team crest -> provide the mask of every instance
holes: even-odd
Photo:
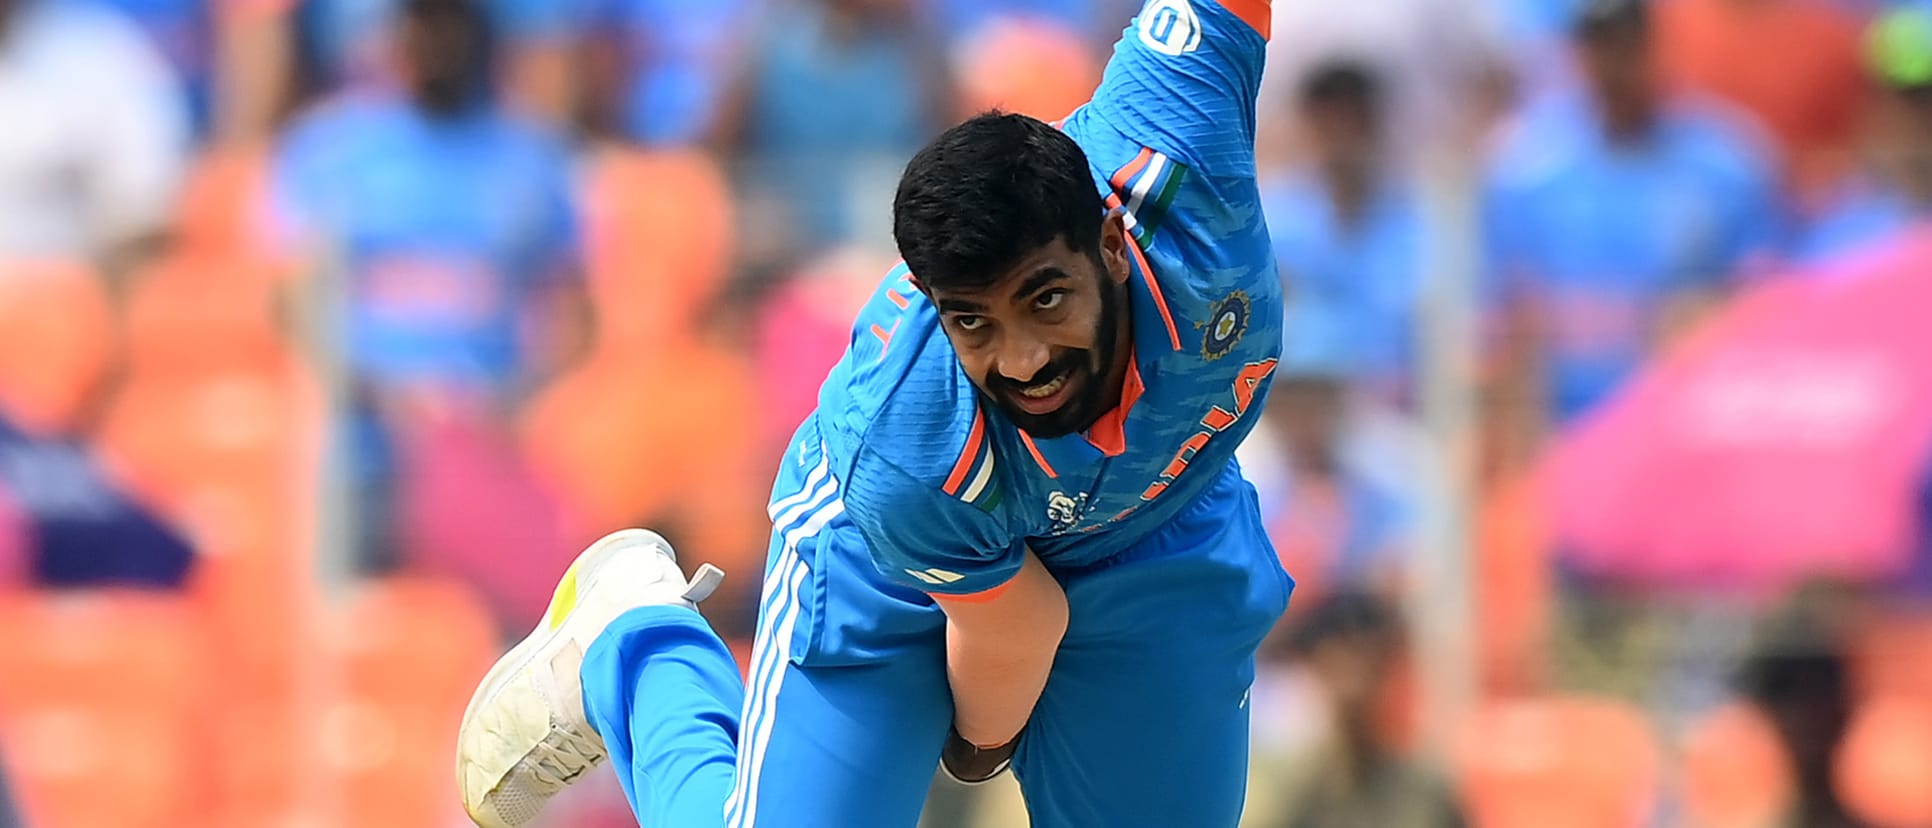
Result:
[[[1244,335],[1249,324],[1251,312],[1251,303],[1245,292],[1237,290],[1214,306],[1206,324],[1203,339],[1203,357],[1208,360],[1216,360],[1228,354]]]

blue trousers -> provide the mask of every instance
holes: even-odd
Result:
[[[623,615],[592,644],[582,670],[586,709],[606,746],[643,828],[913,828],[953,715],[945,668],[943,616],[926,595],[888,582],[876,572],[855,527],[844,519],[835,483],[780,498],[748,688],[728,652],[699,615],[681,608],[647,607]],[[1262,531],[1252,489],[1230,465],[1213,486],[1164,528],[1120,555],[1087,568],[1054,572],[1069,597],[1070,626],[1037,706],[1021,738],[1013,766],[1035,826],[1043,828],[1233,828],[1245,795],[1248,744],[1247,692],[1254,675],[1253,650],[1285,608],[1292,585]]]

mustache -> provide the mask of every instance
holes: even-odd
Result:
[[[1041,368],[1034,376],[1024,381],[1016,381],[995,372],[991,378],[990,386],[1004,393],[1009,392],[1016,393],[1023,389],[1040,385],[1064,375],[1070,375],[1084,365],[1089,353],[1083,350],[1073,350],[1060,355]]]

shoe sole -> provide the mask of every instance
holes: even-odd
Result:
[[[594,573],[616,553],[633,545],[654,546],[669,550],[669,545],[658,534],[642,529],[624,529],[599,539],[576,558],[562,577],[543,618],[529,636],[510,649],[486,674],[466,707],[459,736],[459,758],[465,753],[461,749],[477,711],[494,702],[510,680],[532,664],[554,657],[557,642],[568,640],[565,634],[571,620],[571,611],[552,621],[559,605],[568,597],[574,611],[577,599],[595,582]],[[543,741],[552,725],[546,720],[545,727],[526,743],[518,745],[518,753],[505,757],[501,752],[491,757],[493,766],[483,766],[494,779],[489,791],[495,791],[516,765]],[[457,771],[459,790],[465,787],[463,764],[459,761]],[[472,819],[481,823],[482,818],[471,812]]]

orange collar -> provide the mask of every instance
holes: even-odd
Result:
[[[1085,435],[1088,442],[1108,457],[1118,456],[1125,451],[1125,422],[1131,408],[1144,392],[1144,385],[1138,369],[1136,353],[1130,349],[1129,355],[1129,370],[1124,377],[1120,402],[1115,408],[1102,415],[1090,428]]]

